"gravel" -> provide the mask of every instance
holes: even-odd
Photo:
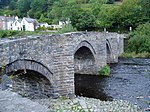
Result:
[[[75,99],[71,99],[63,98],[64,97],[57,99],[41,99],[35,100],[33,101],[39,102],[39,103],[48,107],[49,107],[50,111],[51,112],[145,112],[143,111],[136,105],[130,104],[129,102],[121,100],[105,101],[101,101],[97,99],[82,97],[76,97]]]
[[[101,101],[97,99],[82,97],[77,97],[73,99],[70,99],[63,97],[56,99],[36,99],[32,100],[25,98],[22,97],[16,93],[12,92],[8,90],[2,91],[0,89],[0,112],[145,112],[140,109],[139,109],[137,105],[130,104],[129,102],[121,100],[105,101]]]

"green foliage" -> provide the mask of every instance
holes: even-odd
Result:
[[[140,2],[142,9],[142,13],[146,14],[145,15],[145,19],[150,19],[150,0],[140,0]]]
[[[17,6],[16,2],[13,0],[9,3],[9,9],[11,10],[15,10]]]
[[[117,19],[120,25],[120,26],[127,27],[133,26],[134,27],[138,26],[142,20],[143,16],[144,16],[141,10],[142,10],[141,4],[140,4],[139,0],[124,0],[122,4],[122,6],[121,4],[118,10],[118,16],[117,18],[119,19]]]
[[[22,15],[23,16],[27,16],[28,13],[27,13],[30,9],[31,0],[18,0],[17,5],[17,7]]]
[[[46,22],[50,24],[55,23],[53,24],[58,24],[58,21],[63,20],[70,18],[71,21],[73,26],[77,28],[77,30],[99,30],[104,28],[105,27],[109,31],[118,31],[122,30],[123,32],[127,32],[129,31],[129,27],[132,26],[134,30],[138,25],[139,25],[150,21],[150,1],[148,0],[124,0],[118,4],[117,5],[115,1],[120,1],[122,0],[0,0],[2,1],[0,5],[1,9],[0,10],[0,15],[16,15],[20,17],[23,17],[28,15],[33,18],[39,19],[40,22]]]
[[[52,24],[52,20],[48,18],[44,17],[44,15],[42,13],[39,20],[39,22],[47,22],[48,24]]]
[[[128,50],[132,52],[133,52],[133,51],[137,53],[146,52],[150,52],[150,32],[149,34],[150,28],[150,23],[146,23],[142,25],[140,25],[138,26],[135,31],[131,32],[130,34],[130,38],[128,42],[129,46],[128,44]]]
[[[94,15],[90,12],[84,11],[82,12],[78,15],[76,17],[74,20],[75,21],[72,21],[73,26],[77,28],[79,30],[83,31],[88,30],[89,31],[94,30],[96,26],[95,19]]]
[[[37,34],[35,35],[40,34],[38,35],[43,34],[51,34],[55,32],[49,32],[35,31],[36,32],[30,31],[19,31],[5,30],[0,30],[0,38],[5,38],[9,37],[10,38],[16,36],[14,37],[24,36],[33,35]]]
[[[60,33],[73,32],[77,31],[78,30],[71,25],[72,24],[69,24],[65,25],[60,29],[57,31]]]
[[[101,9],[101,6],[106,3],[106,0],[90,0],[91,8],[92,12],[96,18],[99,13]]]
[[[109,65],[105,65],[99,72],[99,75],[102,76],[109,76],[111,71],[110,68],[110,66]]]
[[[146,52],[139,53],[131,52],[126,52],[122,54],[121,57],[130,58],[150,58],[150,53]]]
[[[105,4],[104,5],[103,4],[99,13],[98,16],[96,23],[97,21],[97,26],[101,28],[108,28],[112,27],[115,22],[116,22],[117,10],[118,6]]]
[[[46,31],[48,29],[44,27],[38,27],[37,30],[40,31]]]
[[[0,38],[10,37],[18,33],[18,31],[6,30],[0,30]]]

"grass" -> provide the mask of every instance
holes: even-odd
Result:
[[[133,52],[127,52],[123,53],[120,57],[131,58],[150,58],[150,53],[148,52],[137,53]]]
[[[0,38],[10,38],[14,37],[25,36],[33,35],[37,34],[35,35],[46,34],[53,34],[58,32],[54,32],[42,31],[19,31],[5,30],[0,30]]]

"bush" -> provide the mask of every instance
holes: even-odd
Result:
[[[71,25],[72,24],[68,24],[66,25],[65,25],[60,29],[57,31],[60,33],[73,32],[78,30]]]
[[[110,66],[109,65],[105,65],[99,72],[99,75],[108,76],[110,75],[111,69],[110,71]]]
[[[38,27],[37,30],[41,31],[45,31],[48,30],[44,27]]]
[[[19,31],[6,30],[0,30],[0,38],[10,37],[19,33]]]
[[[5,30],[0,30],[0,38],[3,38],[7,36],[7,34]]]
[[[128,51],[137,53],[146,52],[150,52],[150,23],[146,23],[142,25],[140,25],[138,26],[135,31],[131,32],[130,34],[130,38],[128,42]]]

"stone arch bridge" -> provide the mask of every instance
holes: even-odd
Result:
[[[6,65],[4,73],[11,75],[13,75],[13,90],[18,92],[23,95],[28,96],[33,96],[34,98],[39,97],[55,97],[60,95],[65,96],[75,95],[74,78],[74,73],[83,74],[98,74],[98,72],[102,67],[108,63],[115,63],[118,61],[118,57],[123,51],[123,41],[124,35],[115,33],[85,32],[75,32],[72,33],[49,35],[31,36],[13,39],[4,39],[0,40],[0,67]]]

